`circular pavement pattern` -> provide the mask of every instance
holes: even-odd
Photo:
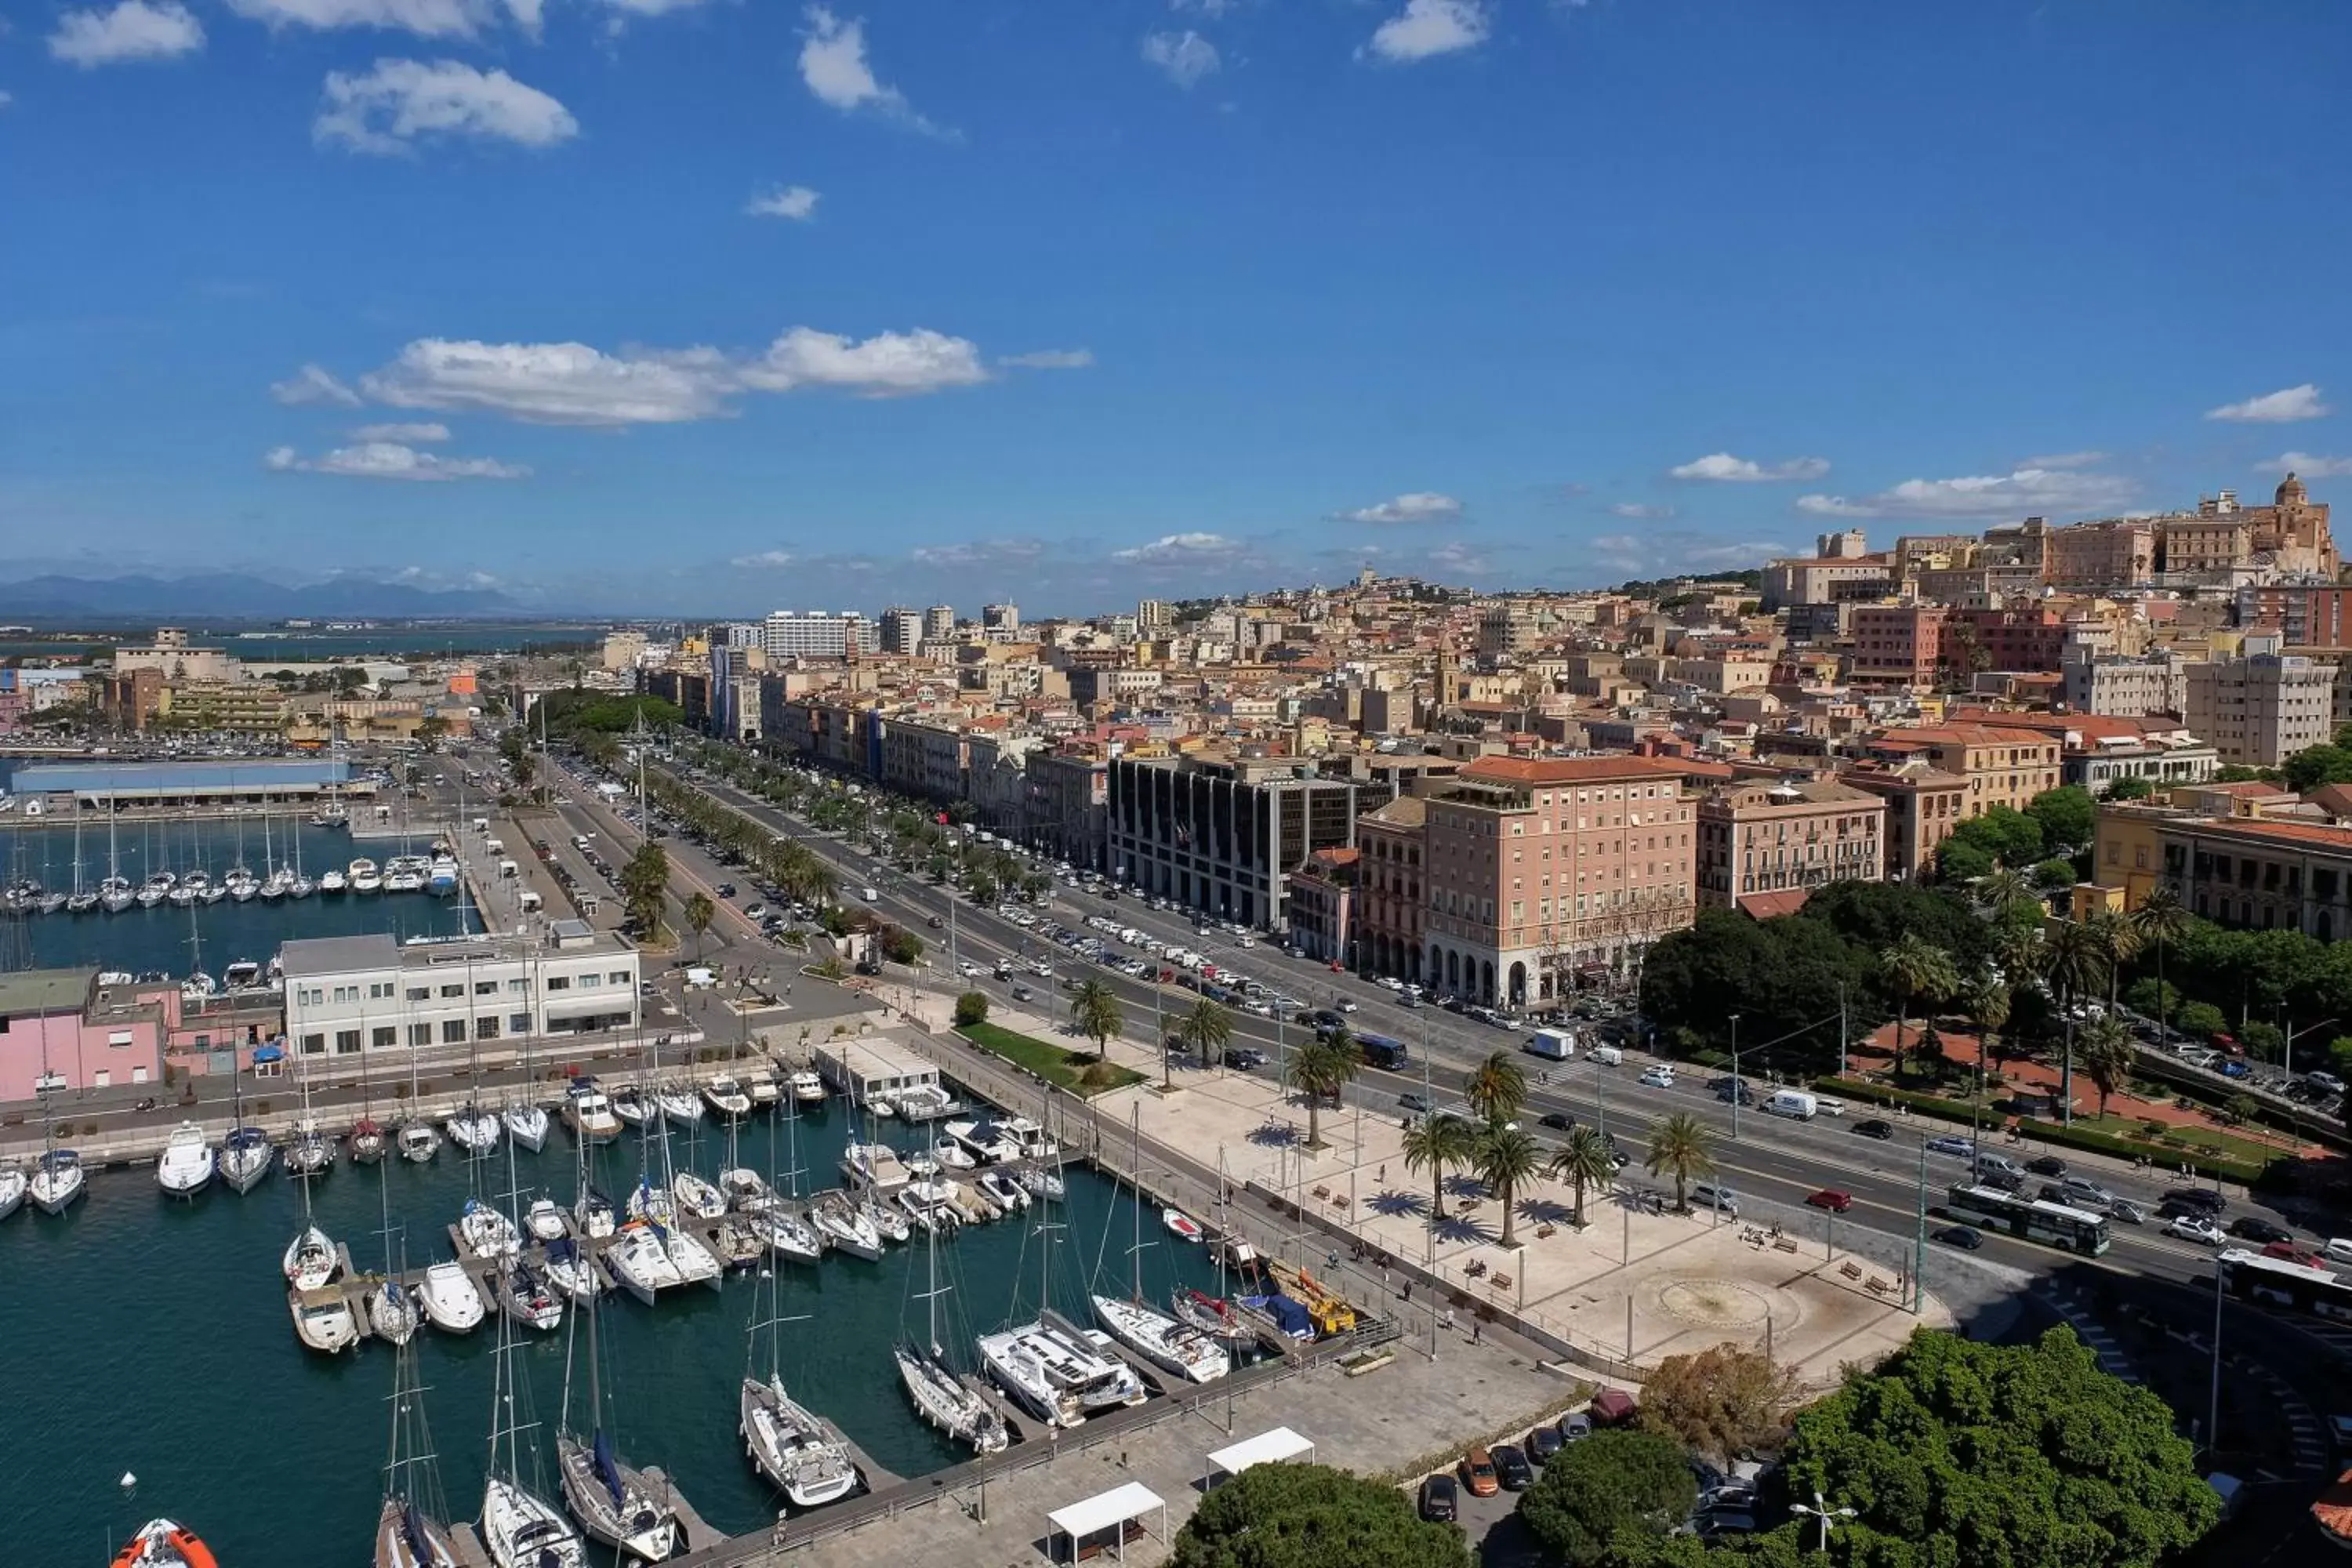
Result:
[[[1703,1328],[1726,1330],[1761,1329],[1771,1312],[1764,1297],[1750,1287],[1726,1280],[1702,1278],[1684,1278],[1664,1284],[1657,1295],[1661,1310],[1685,1322]]]

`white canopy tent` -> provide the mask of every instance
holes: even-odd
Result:
[[[1160,1538],[1164,1546],[1169,1540],[1166,1503],[1160,1497],[1140,1483],[1131,1482],[1048,1513],[1053,1529],[1068,1538],[1071,1563],[1104,1550],[1104,1542],[1087,1545],[1089,1538],[1115,1531],[1110,1544],[1115,1560],[1124,1563],[1125,1524],[1160,1513]]]
[[[1208,1454],[1210,1470],[1205,1482],[1213,1486],[1217,1476],[1234,1477],[1255,1465],[1286,1461],[1313,1453],[1317,1445],[1290,1428],[1282,1426]]]

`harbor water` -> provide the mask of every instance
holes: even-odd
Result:
[[[0,1225],[0,1563],[101,1564],[141,1520],[166,1512],[201,1532],[227,1568],[305,1568],[366,1562],[388,1443],[393,1352],[378,1341],[331,1360],[301,1350],[292,1333],[279,1256],[302,1222],[302,1192],[280,1169],[243,1198],[219,1184],[191,1205],[165,1199],[145,1168],[94,1173],[87,1197],[60,1219],[26,1209]],[[609,1293],[599,1314],[604,1382],[619,1450],[635,1464],[662,1467],[707,1520],[731,1533],[764,1529],[782,1504],[751,1468],[736,1429],[751,1321],[775,1314],[765,1290],[749,1275],[665,1294],[653,1310]],[[1125,1296],[1139,1259],[1147,1299],[1162,1302],[1177,1282],[1216,1289],[1214,1267],[1105,1178],[1071,1167],[1067,1200],[940,1239],[941,1340],[963,1366],[977,1366],[971,1336],[1036,1312],[1042,1258],[1055,1307],[1086,1323],[1089,1284]],[[909,1479],[967,1458],[915,1417],[890,1361],[892,1343],[926,1329],[927,1253],[919,1233],[874,1263],[830,1253],[820,1264],[782,1269],[782,1375],[799,1398],[831,1418],[879,1465]],[[404,1258],[411,1269],[453,1256],[447,1228],[477,1189],[505,1199],[509,1158],[466,1163],[447,1145],[431,1164],[339,1165],[310,1194],[317,1219],[368,1270]],[[420,1329],[418,1366],[449,1513],[469,1519],[478,1512],[490,1415],[495,1320],[464,1339]],[[841,1184],[837,1162],[856,1118],[840,1101],[794,1119],[753,1117],[739,1133],[743,1164],[782,1172],[796,1138],[804,1191]],[[564,1394],[567,1331],[517,1332],[543,1485],[553,1497],[552,1441]],[[514,1152],[518,1186],[570,1204],[577,1157],[560,1126],[541,1153]],[[627,1139],[596,1151],[596,1184],[619,1202],[649,1160],[646,1144]],[[726,1160],[725,1138],[707,1121],[696,1137],[671,1136],[671,1160],[712,1174]],[[882,1121],[883,1141],[912,1148],[926,1130]],[[572,1391],[575,1426],[585,1424],[584,1358]],[[1047,1254],[1036,1223],[1043,1211],[1054,1228]],[[126,1471],[138,1478],[134,1498],[117,1486]]]

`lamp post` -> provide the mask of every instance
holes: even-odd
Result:
[[[1732,1108],[1731,1137],[1736,1141],[1740,1137],[1740,1115],[1741,1102],[1745,1096],[1745,1086],[1740,1071],[1738,1029],[1740,1015],[1735,1013],[1729,1016],[1730,1042],[1733,1069],[1730,1096]]]
[[[2293,1027],[2291,1015],[2285,1016],[2286,1029],[2283,1031],[2282,1070],[2292,1079],[2292,1051],[2294,1041],[2302,1036],[2336,1024],[2339,1021],[2334,1017],[2326,1018],[2297,1029]]]
[[[1813,1505],[1792,1503],[1789,1505],[1790,1513],[1819,1519],[1820,1524],[1818,1552],[1827,1554],[1830,1531],[1835,1522],[1849,1521],[1856,1517],[1856,1510],[1850,1507],[1830,1510],[1822,1492],[1815,1490]]]

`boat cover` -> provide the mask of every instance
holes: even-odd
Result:
[[[436,1560],[434,1543],[421,1513],[413,1502],[406,1502],[402,1505],[401,1521],[403,1533],[420,1563],[430,1563]]]
[[[285,1054],[283,1047],[276,1043],[259,1046],[254,1052],[251,1059],[257,1066],[283,1060]]]
[[[593,1461],[596,1474],[610,1494],[616,1510],[624,1506],[624,1489],[608,1437],[600,1427],[594,1433],[593,1444]]]

